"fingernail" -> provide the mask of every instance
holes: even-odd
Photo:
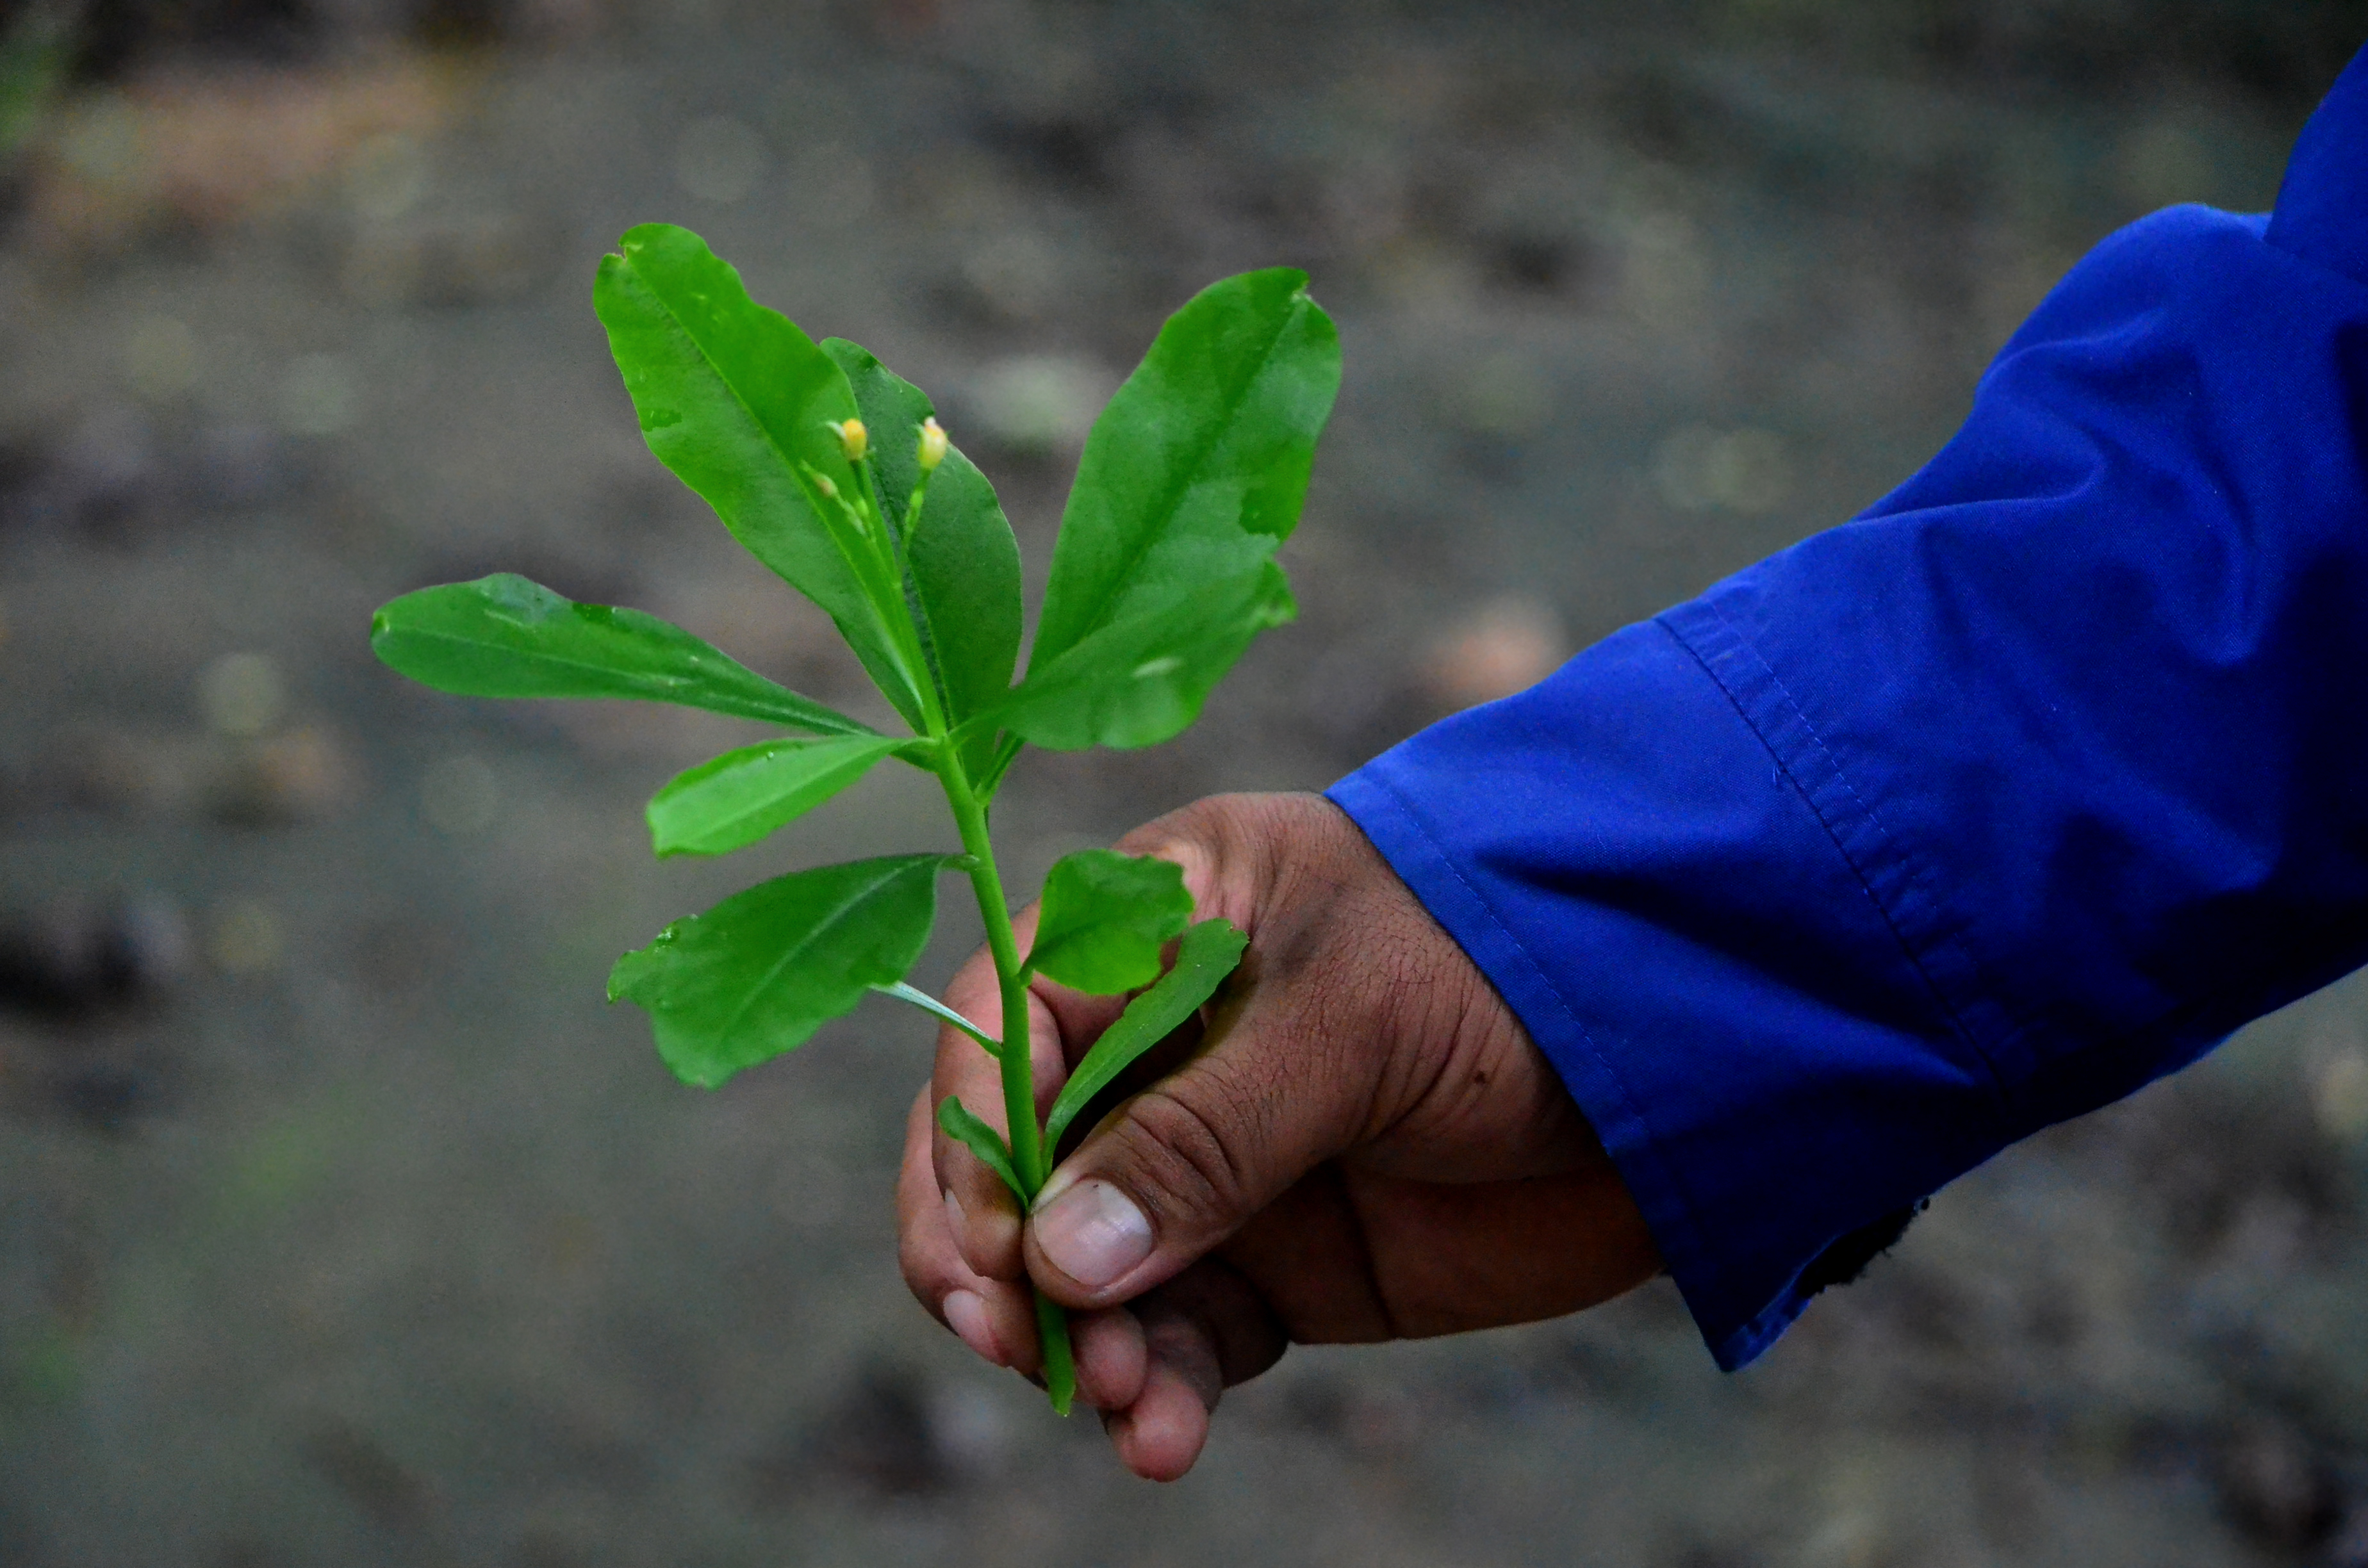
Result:
[[[1147,1256],[1155,1244],[1150,1224],[1136,1205],[1110,1183],[1088,1179],[1066,1189],[1035,1214],[1032,1221],[1038,1244],[1046,1257],[1087,1290],[1099,1290],[1114,1282]]]
[[[943,1195],[950,1228],[959,1245],[967,1227],[966,1213],[956,1194],[948,1188]]]
[[[955,1290],[943,1300],[942,1309],[948,1323],[968,1347],[982,1358],[997,1366],[1008,1365],[993,1330],[986,1304],[982,1296],[968,1290]]]

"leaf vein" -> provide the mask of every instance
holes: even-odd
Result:
[[[1218,447],[1231,434],[1242,410],[1276,362],[1277,351],[1292,325],[1301,321],[1311,303],[1304,289],[1294,292],[1292,309],[1284,314],[1258,355],[1255,369],[1242,381],[1237,394],[1226,402],[1224,416],[1199,444],[1188,466],[1156,508],[1160,526],[1142,530],[1142,542],[1133,551],[1098,611],[1059,652],[1065,652],[1112,621],[1125,595],[1126,587],[1141,570],[1144,559],[1164,540],[1173,517]]]

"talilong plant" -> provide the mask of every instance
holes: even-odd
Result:
[[[1089,848],[1050,869],[1030,950],[1020,952],[988,826],[993,799],[1022,748],[1144,747],[1179,733],[1256,634],[1296,613],[1276,551],[1295,526],[1340,371],[1336,330],[1292,269],[1255,271],[1213,284],[1179,309],[1093,425],[1068,497],[1024,675],[1019,553],[992,486],[940,428],[928,398],[853,342],[820,342],[748,296],[737,273],[686,229],[645,224],[600,264],[594,300],[648,445],[757,558],[826,612],[910,733],[890,735],[767,679],[678,628],[639,611],[578,603],[511,574],[418,590],[376,611],[371,646],[393,669],[448,693],[496,698],[629,698],[683,704],[790,730],[691,767],[657,790],[646,814],[657,855],[715,855],[750,846],[891,760],[931,772],[942,786],[961,849],[883,857],[778,875],[672,926],[614,964],[608,991],[647,1010],[663,1060],[687,1083],[712,1086],[798,1045],[878,990],[928,1010],[998,1060],[1008,1138],[951,1096],[937,1119],[1030,1204],[1045,1180],[1060,1137],[1100,1089],[1212,997],[1240,959],[1246,937],[1222,919],[1191,924],[1192,902],[1174,864]],[[968,876],[1001,988],[1002,1039],[905,982],[932,928],[939,876]],[[1040,1125],[1032,1092],[1025,987],[1036,973],[1093,994],[1139,993],[1076,1066]],[[1076,1379],[1063,1310],[1038,1296],[1044,1381],[1055,1409],[1067,1410]]]

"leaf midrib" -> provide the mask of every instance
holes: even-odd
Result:
[[[490,639],[474,639],[461,634],[416,629],[395,629],[397,635],[472,648],[493,649],[526,661],[537,661],[566,669],[590,671],[629,680],[679,683],[696,689],[698,681],[706,677],[704,672],[686,676],[672,676],[652,673],[635,674],[618,671],[615,666],[540,651],[518,651]],[[715,656],[725,660],[732,669],[769,689],[794,700],[781,710],[788,712],[805,712],[807,703],[819,712],[855,728],[825,733],[878,736],[879,732],[839,715],[770,681],[717,651]]]
[[[775,743],[771,745],[848,745],[851,742],[867,741],[860,752],[827,764],[788,790],[779,790],[754,805],[720,820],[723,826],[734,829],[786,798],[824,779],[837,779],[851,769],[867,770],[902,743],[890,737],[837,736]],[[712,830],[700,835],[702,841],[717,836]],[[721,771],[700,785],[724,776]]]
[[[1304,285],[1293,290],[1292,305],[1258,357],[1256,368],[1242,382],[1239,396],[1228,402],[1223,423],[1204,439],[1158,509],[1159,527],[1144,530],[1144,541],[1133,551],[1122,571],[1114,575],[1101,608],[1064,647],[1053,653],[1054,660],[1112,621],[1128,586],[1151,551],[1164,540],[1183,496],[1237,418],[1239,411],[1272,365],[1278,345],[1310,301]],[[1031,649],[1030,674],[1036,668],[1036,651]]]
[[[843,923],[853,907],[901,876],[919,869],[922,862],[935,857],[909,858],[849,896],[826,917],[811,927],[805,937],[786,950],[746,994],[718,1030],[715,1042],[718,1046],[737,1030],[757,1001],[795,960],[812,949],[816,940]]]
[[[742,394],[731,378],[723,372],[714,356],[700,336],[680,316],[666,294],[650,276],[642,272],[632,257],[624,255],[620,258],[632,269],[658,302],[666,319],[693,347],[701,360],[757,431],[768,449],[773,451],[793,486],[813,513],[846,572],[855,590],[855,599],[857,607],[869,606],[871,597],[847,550],[806,489],[804,483],[797,473],[795,460],[784,449],[771,428]],[[902,662],[894,648],[882,641],[877,647],[892,668]],[[853,641],[853,634],[837,612],[825,604],[824,608],[839,623],[842,633]],[[766,309],[746,294],[744,284],[742,293],[751,310],[761,311]],[[787,323],[803,336],[804,332],[793,323]],[[714,257],[719,266],[729,267],[719,257]],[[808,339],[817,353],[823,352]],[[848,619],[860,619],[851,614]],[[793,583],[803,592],[808,591]]]

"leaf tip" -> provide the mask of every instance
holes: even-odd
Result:
[[[661,1050],[662,1057],[677,1080],[689,1086],[710,1090],[717,1089],[735,1074],[736,1068],[720,1068],[712,1063],[687,1060],[667,1054]]]

